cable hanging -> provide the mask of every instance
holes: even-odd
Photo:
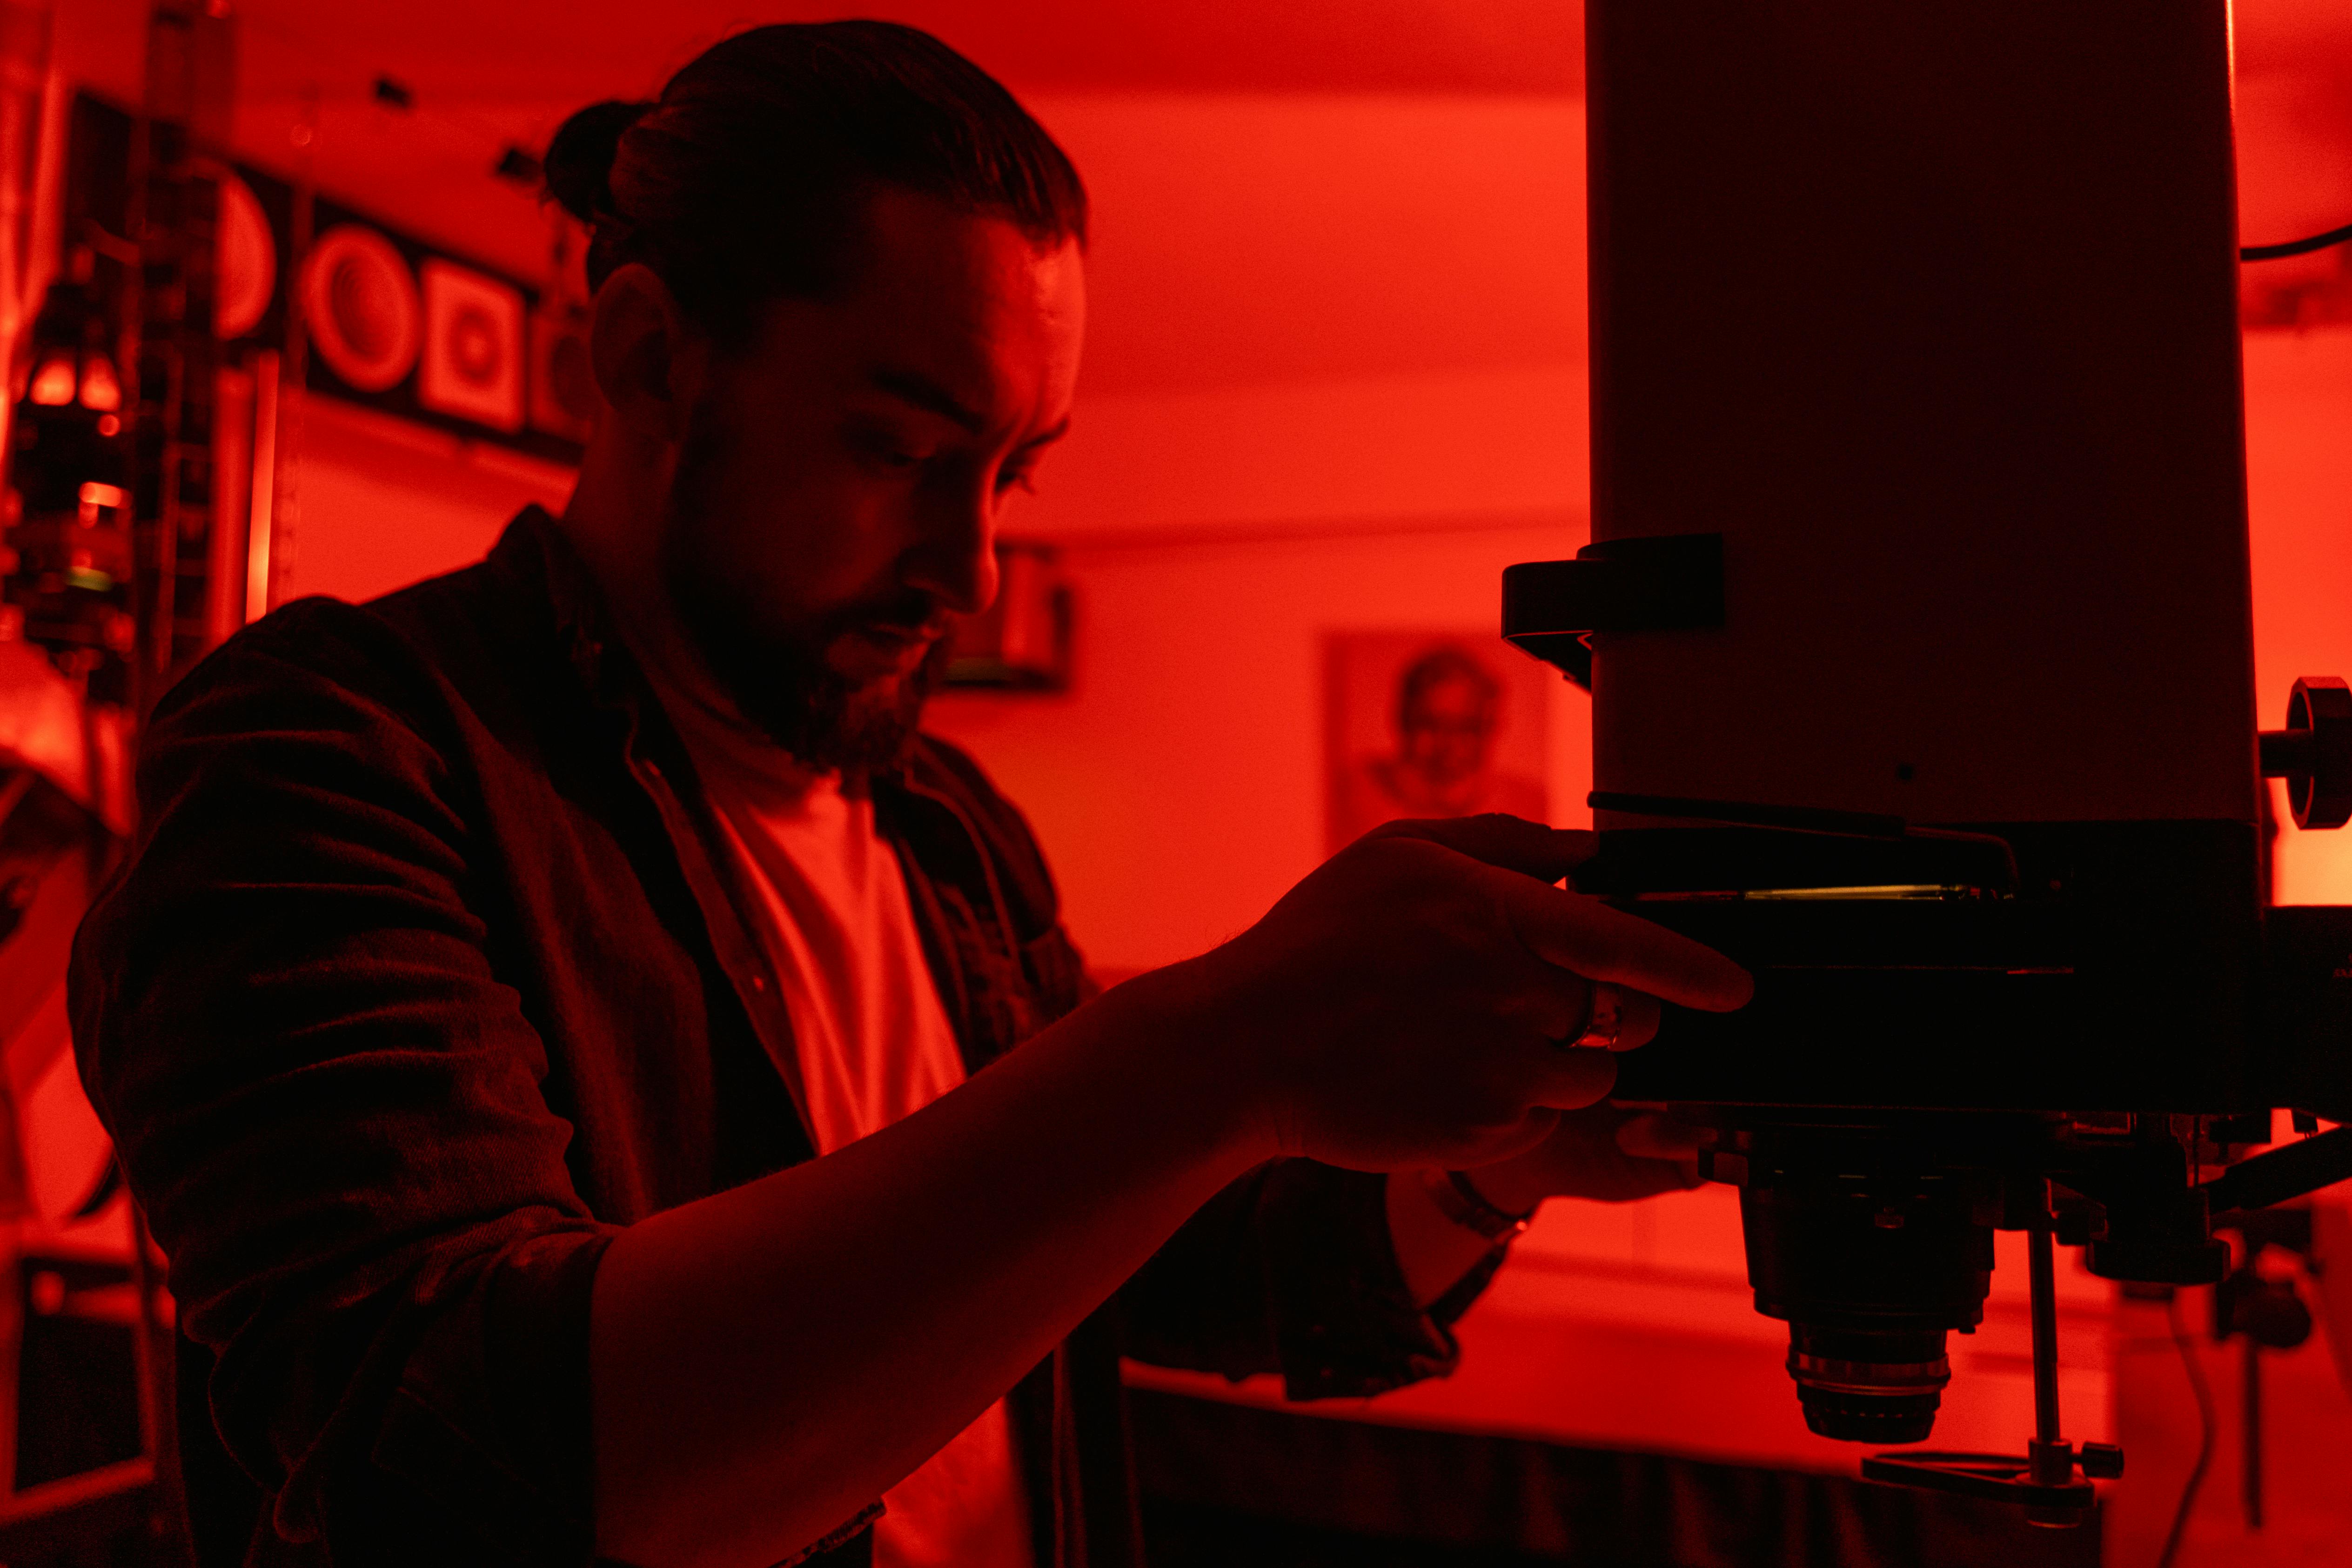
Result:
[[[2322,233],[2284,243],[2242,247],[2239,253],[2241,260],[2249,262],[2284,258],[2315,251],[2352,240],[2352,224]]]

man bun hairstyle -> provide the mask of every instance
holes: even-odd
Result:
[[[611,207],[610,180],[621,135],[654,106],[650,103],[607,100],[583,109],[568,118],[553,137],[542,161],[548,195],[584,224],[594,225],[600,213]]]
[[[1006,89],[929,34],[896,23],[856,20],[761,26],[724,39],[679,70],[653,102],[603,101],[577,111],[557,131],[543,158],[548,195],[591,228],[586,277],[593,291],[621,265],[642,261],[660,275],[685,312],[706,329],[728,336],[745,331],[759,303],[775,296],[819,296],[841,285],[861,237],[863,202],[878,188],[898,188],[1011,222],[1038,245],[1087,241],[1087,199],[1076,166]]]

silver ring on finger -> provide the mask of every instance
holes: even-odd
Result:
[[[1588,1013],[1580,1032],[1565,1043],[1571,1048],[1616,1049],[1623,1020],[1623,999],[1620,988],[1609,983],[1592,982],[1591,987]]]

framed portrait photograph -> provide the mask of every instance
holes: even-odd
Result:
[[[1547,689],[1557,678],[1487,634],[1423,629],[1330,632],[1324,639],[1326,848],[1333,852],[1382,822],[1407,817],[1450,816],[1500,811],[1538,820],[1547,819],[1546,747]]]

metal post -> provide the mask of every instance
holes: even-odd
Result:
[[[2242,1348],[2242,1494],[2245,1521],[2249,1530],[2263,1529],[2263,1426],[2261,1346],[2251,1333],[2244,1334]]]
[[[2075,1457],[2073,1447],[2061,1434],[2056,1343],[2053,1227],[2047,1181],[2041,1182],[2028,1231],[2035,1432],[2028,1446],[2027,1478],[2036,1485],[2064,1486],[2074,1480]],[[2025,1511],[2029,1523],[2044,1527],[2071,1527],[2081,1523],[2080,1509],[2029,1507]]]
[[[2061,1444],[2056,1359],[2053,1239],[2047,1212],[2039,1215],[2028,1232],[2034,1399],[2037,1439],[2042,1444]]]

